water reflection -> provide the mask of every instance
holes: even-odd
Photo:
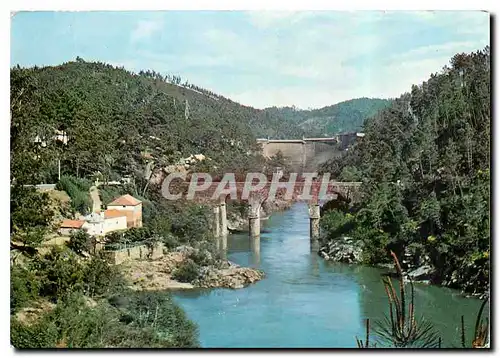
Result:
[[[313,254],[317,254],[318,250],[319,252],[320,245],[318,240],[316,239],[310,239],[310,249],[311,255]]]
[[[260,236],[256,237],[249,237],[251,252],[252,252],[252,256],[253,264],[257,266],[258,265],[260,264]]]
[[[320,265],[319,260],[321,259],[317,253],[317,250],[315,250],[311,249],[311,257],[310,255],[311,261],[311,267],[312,275],[315,277],[319,277],[320,275]]]

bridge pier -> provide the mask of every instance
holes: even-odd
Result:
[[[250,240],[250,244],[251,250],[252,252],[253,264],[258,265],[260,262],[260,237],[258,236],[256,237],[251,237]]]
[[[313,204],[309,204],[310,226],[310,239],[315,241],[319,239],[320,229],[320,205],[316,203],[311,203]]]
[[[213,208],[213,233],[215,237],[228,236],[227,219],[227,211],[225,202],[216,204]]]
[[[214,237],[218,238],[219,237],[221,236],[220,217],[220,209],[219,205],[216,205],[212,208],[213,212],[213,231]]]
[[[227,255],[227,236],[221,236],[217,238],[216,239],[216,247],[217,251],[222,259],[226,259]]]
[[[221,234],[222,236],[226,236],[228,235],[227,216],[227,210],[225,201],[220,203],[220,220]]]
[[[252,215],[252,213],[249,217],[249,236],[252,238],[256,238],[260,237],[260,216],[258,212],[257,213],[257,214]]]
[[[262,201],[263,201],[260,195],[256,193],[251,193],[248,202],[248,206],[249,234],[250,238],[256,238],[260,237],[260,212]]]

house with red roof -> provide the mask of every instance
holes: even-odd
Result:
[[[82,218],[84,220],[75,220],[65,219],[60,226],[59,233],[62,235],[68,235],[77,230],[83,229],[93,236],[105,236],[106,234],[114,231],[125,230],[132,227],[142,227],[142,202],[132,196],[127,194],[115,199],[108,207],[105,211],[99,212],[94,212]]]
[[[142,227],[142,202],[139,200],[128,194],[126,194],[116,199],[107,205],[108,210],[117,211],[125,214],[127,223],[127,228],[136,227]]]
[[[82,220],[78,220],[64,219],[61,224],[59,230],[60,234],[65,236],[69,235],[73,232],[82,229],[84,224],[86,222]]]

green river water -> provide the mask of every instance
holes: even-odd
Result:
[[[311,247],[309,237],[309,220],[307,206],[298,202],[288,211],[273,214],[264,225],[259,245],[252,245],[247,234],[234,234],[227,237],[227,258],[237,264],[261,269],[267,274],[263,280],[243,289],[217,289],[175,292],[174,298],[185,310],[190,318],[198,324],[202,347],[231,348],[246,348],[253,347],[268,348],[329,347],[341,348],[356,347],[355,335],[364,339],[364,319],[369,318],[373,321],[381,318],[388,311],[386,298],[381,280],[383,270],[370,267],[332,263],[323,260]],[[457,291],[435,286],[415,285],[415,293],[417,318],[422,314],[435,325],[441,336],[443,347],[460,347],[460,316],[465,315],[466,332],[471,335],[480,303],[478,299],[464,298]]]

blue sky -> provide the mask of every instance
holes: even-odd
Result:
[[[190,82],[224,95],[244,104],[258,107],[293,105],[302,108],[316,108],[359,97],[395,97],[410,89],[411,84],[425,81],[431,73],[439,71],[455,53],[475,51],[489,44],[489,14],[482,12],[439,11],[429,12],[379,12],[371,11],[339,12],[331,11],[303,12],[185,11],[166,11],[162,12],[19,12],[12,17],[11,34],[11,66],[53,65],[72,60],[79,56],[87,60],[97,60],[121,66],[136,72],[142,69],[152,69],[161,73],[177,74]]]

